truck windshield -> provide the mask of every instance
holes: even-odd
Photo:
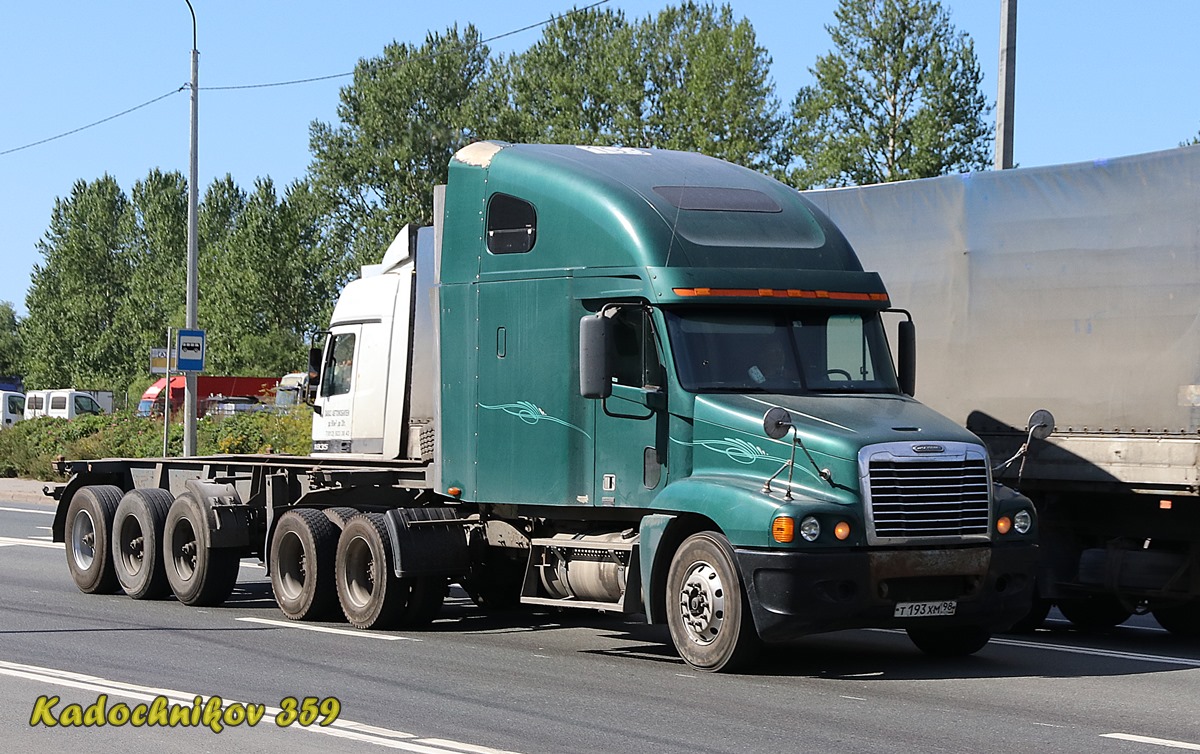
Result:
[[[687,309],[674,309],[665,312],[670,341],[681,387],[692,392],[749,392],[778,393],[848,392],[899,393],[898,385],[878,312],[782,309]]]

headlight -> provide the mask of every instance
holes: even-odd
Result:
[[[819,537],[821,528],[818,520],[812,516],[807,516],[801,521],[800,530],[802,538],[809,542],[813,542]]]
[[[1033,519],[1028,510],[1021,510],[1013,516],[1013,527],[1018,533],[1023,535],[1028,533],[1032,527]]]

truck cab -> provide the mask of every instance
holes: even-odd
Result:
[[[1028,499],[992,484],[988,452],[976,436],[913,399],[912,324],[892,304],[880,275],[866,271],[838,228],[798,192],[761,174],[704,156],[657,150],[481,142],[461,150],[451,161],[448,186],[437,194],[433,229],[406,228],[380,266],[346,288],[335,311],[319,374],[313,453],[429,461],[435,492],[527,535],[514,546],[511,531],[484,544],[526,558],[520,601],[535,604],[618,605],[669,625],[677,647],[694,666],[714,670],[738,661],[756,640],[788,641],[813,632],[865,626],[905,627],[920,648],[934,653],[969,654],[1025,613],[1031,596],[1037,522]],[[884,323],[902,320],[898,375]]]
[[[0,390],[0,428],[7,428],[24,419],[25,394],[19,392]]]

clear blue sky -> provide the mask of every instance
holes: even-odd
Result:
[[[280,88],[204,92],[202,88],[275,82],[350,72],[358,59],[377,55],[389,41],[421,43],[427,31],[473,23],[485,38],[500,35],[569,10],[569,0],[460,0],[453,2],[266,0],[195,0],[200,56],[199,172],[201,192],[215,178],[228,173],[245,189],[259,176],[270,176],[280,187],[304,175],[309,162],[308,128],[313,119],[334,122],[338,93],[350,77]],[[1085,161],[1172,148],[1200,132],[1200,0],[1022,0],[1019,6],[1015,160],[1026,167]],[[184,0],[125,0],[118,2],[61,1],[0,3],[0,153],[82,126],[176,90],[188,81],[193,22]],[[186,91],[84,132],[0,157],[0,260],[0,301],[11,301],[22,315],[32,266],[42,260],[35,245],[45,232],[55,200],[68,195],[74,182],[112,174],[127,192],[154,167],[188,173],[189,103]],[[736,16],[748,18],[770,55],[777,94],[785,106],[810,79],[809,66],[831,47],[825,26],[832,23],[836,0],[730,0]],[[943,0],[957,28],[974,38],[988,100],[996,99],[1000,0]],[[606,5],[639,19],[669,4],[664,0],[612,0]],[[520,51],[540,38],[537,28],[492,43],[494,51]]]

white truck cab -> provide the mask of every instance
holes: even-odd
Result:
[[[7,428],[24,418],[25,395],[19,392],[9,391],[0,391],[0,427]]]

